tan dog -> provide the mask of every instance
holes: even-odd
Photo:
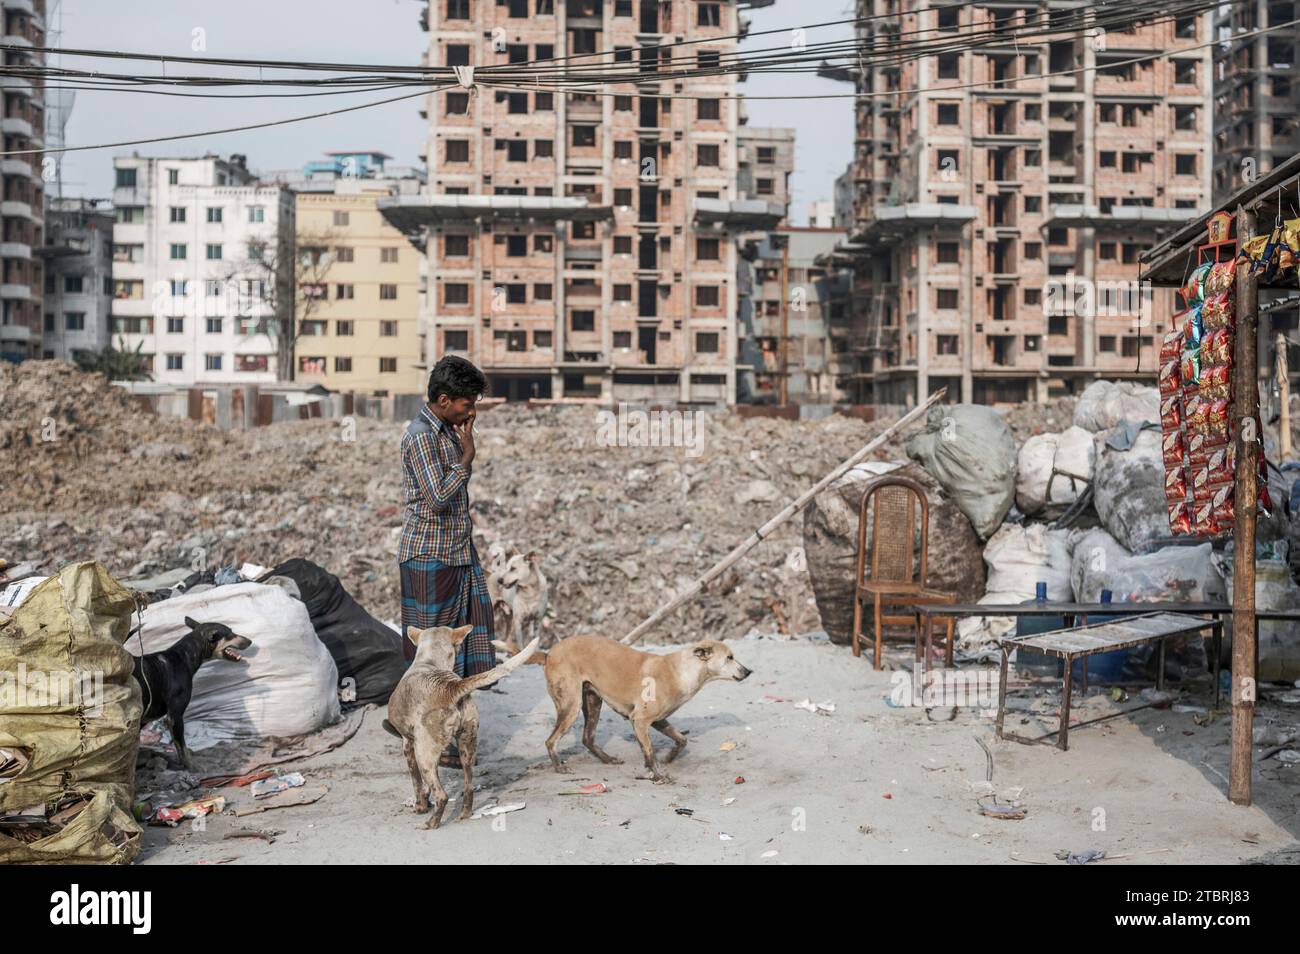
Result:
[[[648,731],[653,728],[675,742],[665,761],[672,762],[686,746],[688,740],[666,720],[709,682],[720,679],[743,680],[752,672],[737,661],[725,643],[709,640],[690,644],[671,654],[654,654],[637,650],[610,639],[597,636],[575,636],[561,641],[547,653],[539,653],[534,662],[544,661],[548,690],[556,707],[557,721],[545,744],[556,771],[565,772],[557,755],[556,744],[572,727],[580,710],[584,716],[583,745],[604,763],[621,763],[597,746],[595,734],[603,703],[629,720],[655,782],[671,781],[659,768]]]
[[[507,560],[499,577],[500,585],[504,588],[519,635],[516,643],[539,636],[547,649],[555,640],[543,627],[543,620],[548,606],[549,584],[541,570],[541,556],[533,551],[526,554],[515,554]]]
[[[434,792],[434,812],[425,828],[438,828],[449,796],[438,778],[439,757],[453,739],[458,745],[464,776],[463,806],[459,819],[470,818],[473,803],[472,770],[476,753],[479,719],[472,691],[491,685],[528,661],[538,647],[536,639],[521,652],[490,671],[466,678],[458,677],[453,671],[457,647],[472,630],[472,625],[457,628],[437,627],[421,630],[409,626],[407,636],[417,647],[416,657],[390,697],[387,717],[382,724],[386,730],[404,740],[404,753],[415,789],[415,811],[420,814],[429,810],[429,792]]]

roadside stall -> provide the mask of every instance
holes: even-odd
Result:
[[[1257,672],[1256,565],[1256,527],[1259,513],[1270,511],[1259,408],[1259,302],[1261,289],[1296,289],[1300,233],[1300,155],[1227,198],[1218,209],[1194,221],[1141,256],[1140,282],[1178,289],[1181,309],[1161,347],[1160,385],[1162,441],[1171,532],[1208,539],[1229,537],[1233,542],[1232,633],[1232,721],[1229,799],[1241,805],[1251,804],[1253,727]]]

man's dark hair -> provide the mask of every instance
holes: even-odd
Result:
[[[434,367],[429,378],[427,395],[429,403],[436,403],[438,395],[445,393],[453,400],[462,398],[479,397],[487,390],[487,382],[483,372],[465,358],[454,355],[447,355],[440,359]]]

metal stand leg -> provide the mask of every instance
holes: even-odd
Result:
[[[1072,670],[1073,656],[1065,655],[1064,660],[1064,676],[1060,715],[1060,723],[1058,733],[1058,747],[1062,750],[1068,750],[1069,719],[1072,689]]]
[[[1220,661],[1222,646],[1222,622],[1217,617],[1212,629],[1212,651],[1213,655],[1212,668],[1214,687],[1214,708],[1219,708],[1221,701],[1221,684],[1220,673],[1221,665]]]
[[[932,656],[933,654],[932,647],[933,627],[932,622],[927,625],[925,635],[925,661],[924,668],[927,673],[932,669]]]
[[[1009,656],[1009,650],[1004,645],[1001,649],[998,707],[996,721],[996,734],[999,739],[1003,738],[1003,733],[1006,699]]]
[[[1156,686],[1157,690],[1163,690],[1165,681],[1165,656],[1167,639],[1163,638],[1159,641],[1158,658],[1158,666],[1156,678]]]

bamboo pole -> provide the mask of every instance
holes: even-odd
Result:
[[[1290,397],[1288,352],[1285,334],[1278,333],[1275,340],[1276,375],[1278,382],[1280,403],[1279,420],[1279,450],[1280,462],[1290,459],[1292,450],[1290,427],[1289,401]]]
[[[1252,804],[1252,738],[1256,680],[1255,547],[1257,492],[1256,480],[1258,447],[1255,421],[1258,410],[1257,328],[1258,278],[1246,261],[1241,261],[1236,274],[1236,328],[1234,362],[1234,404],[1235,452],[1233,630],[1231,671],[1232,681],[1232,709],[1229,799],[1238,805]],[[1255,234],[1256,216],[1252,211],[1239,207],[1236,216],[1237,252]]]
[[[827,486],[865,458],[895,433],[915,420],[945,395],[946,389],[941,388],[841,464],[753,533],[681,593],[622,638],[622,644],[633,644],[646,632],[676,609],[695,598],[707,584],[720,575],[772,532],[806,505]]]

